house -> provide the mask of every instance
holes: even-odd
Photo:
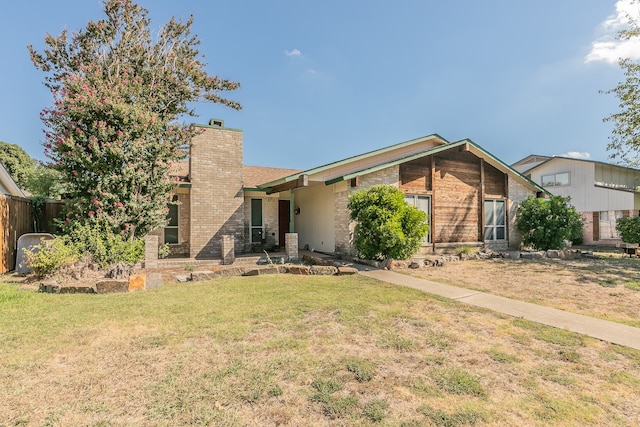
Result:
[[[24,198],[25,194],[18,186],[4,166],[0,162],[0,194],[16,197],[20,197]]]
[[[621,243],[616,228],[617,219],[627,216],[637,216],[640,208],[640,170],[596,161],[558,156],[553,157],[536,155],[530,155],[512,165],[512,167],[553,194],[571,198],[571,203],[582,216],[585,224],[583,239],[583,243],[589,245],[617,245]]]
[[[225,127],[221,121],[211,121],[209,125],[200,125],[203,131],[193,139],[188,163],[177,166],[174,173],[181,182],[174,195],[179,204],[170,208],[168,227],[155,232],[161,242],[168,243],[173,256],[181,256],[197,259],[221,258],[223,236],[234,236],[236,253],[249,252],[272,246],[284,246],[285,233],[297,234],[299,248],[346,255],[355,254],[352,245],[354,225],[350,219],[347,205],[350,194],[377,184],[390,184],[399,187],[406,195],[406,200],[429,214],[430,231],[422,247],[422,252],[433,252],[461,246],[484,246],[497,249],[516,248],[520,243],[520,237],[514,225],[516,206],[528,196],[544,194],[543,188],[529,180],[469,139],[451,142],[436,134],[418,138],[307,170],[269,168],[242,165],[242,131]]]

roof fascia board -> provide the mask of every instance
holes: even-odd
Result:
[[[329,169],[377,155],[422,142],[432,139],[440,140],[443,146],[447,146],[451,143],[444,138],[437,134],[429,135],[403,142],[390,146],[368,152],[314,168],[266,183],[262,184],[257,187],[261,188],[274,187],[274,186],[298,179],[301,174],[311,175],[319,173]]]

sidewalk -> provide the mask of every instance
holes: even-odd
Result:
[[[360,272],[361,275],[394,284],[413,288],[455,300],[472,305],[489,309],[502,313],[574,332],[616,344],[640,350],[640,329],[614,322],[602,320],[551,308],[476,291],[442,284],[386,270],[366,269],[362,268]]]

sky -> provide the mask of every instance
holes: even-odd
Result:
[[[615,87],[624,77],[617,63],[619,56],[640,58],[640,42],[621,44],[614,36],[626,21],[625,12],[637,16],[640,5],[629,5],[630,0],[399,0],[269,0],[137,0],[148,11],[155,32],[173,16],[185,20],[194,15],[193,33],[200,38],[207,73],[240,82],[241,89],[223,94],[241,103],[244,109],[236,111],[217,104],[198,103],[193,106],[199,116],[188,121],[205,124],[212,118],[224,119],[225,126],[243,130],[245,165],[306,169],[435,133],[453,142],[467,137],[509,165],[531,154],[566,155],[608,162],[607,146],[613,125],[602,120],[619,109],[615,95],[602,93]],[[4,4],[0,20],[0,94],[0,141],[19,145],[34,158],[45,160],[43,152],[43,126],[38,113],[52,104],[51,94],[43,84],[45,75],[32,66],[26,45],[42,51],[45,34],[59,35],[63,28],[73,32],[104,16],[101,0],[31,0]]]

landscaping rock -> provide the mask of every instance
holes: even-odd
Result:
[[[310,267],[310,274],[313,275],[333,275],[337,274],[338,270],[337,268],[333,266],[319,265],[314,265]]]
[[[147,273],[145,288],[149,290],[149,289],[153,289],[163,285],[163,281],[162,274],[160,273],[149,273],[148,275]]]
[[[190,280],[190,277],[185,275],[176,275],[175,278],[178,282],[182,283],[186,282]]]
[[[199,271],[193,271],[191,274],[191,281],[202,281],[209,280],[213,278],[213,271],[207,270],[201,270]]]
[[[546,257],[549,258],[554,259],[561,258],[561,251],[557,250],[547,250],[546,253]]]
[[[359,270],[353,267],[348,267],[342,266],[337,268],[338,271],[337,272],[338,275],[350,275],[357,274]]]
[[[310,274],[310,267],[308,266],[292,266],[288,269],[291,274],[308,275]]]
[[[251,269],[248,270],[243,273],[243,276],[255,276],[269,274],[277,274],[280,272],[278,267],[274,266],[274,267],[259,268]]]
[[[129,280],[103,280],[95,283],[96,292],[99,294],[109,293],[128,292],[129,288]]]
[[[246,267],[231,267],[214,271],[206,270],[195,271],[191,273],[191,281],[200,281],[209,280],[222,277],[241,276],[248,270]]]
[[[144,290],[146,287],[146,274],[142,273],[140,274],[135,274],[130,276],[129,279],[129,285],[128,289],[131,293],[131,291],[140,290]]]

